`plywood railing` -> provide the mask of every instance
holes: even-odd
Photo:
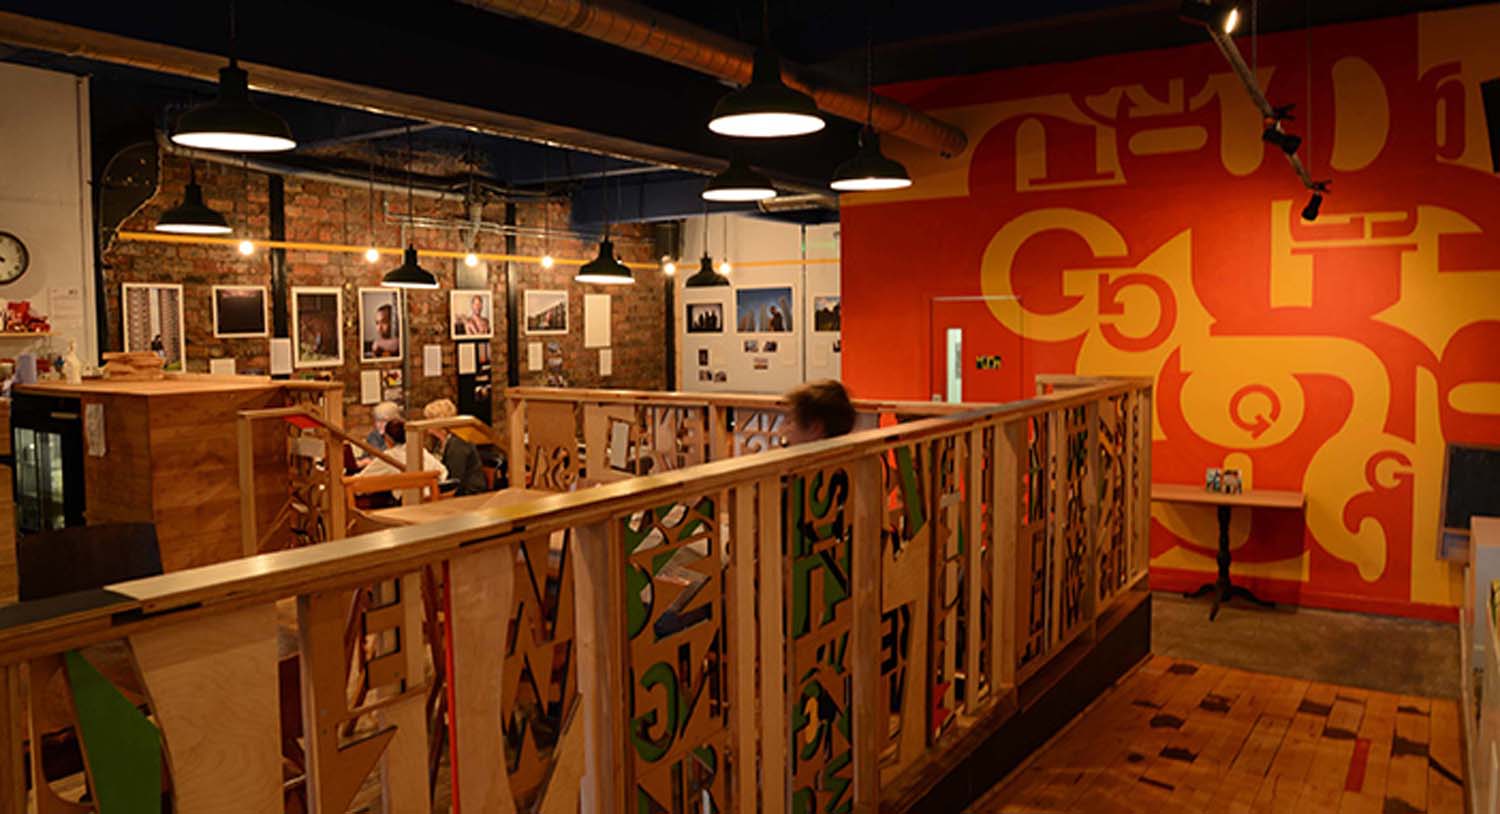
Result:
[[[110,586],[105,590],[0,611],[0,811],[25,811],[29,784],[53,812],[70,787],[47,775],[61,764],[22,756],[44,751],[57,732],[78,733],[92,801],[156,812],[165,789],[179,812],[283,811],[285,788],[301,788],[313,811],[345,811],[353,802],[395,812],[629,811],[868,812],[931,778],[971,733],[1015,713],[1019,687],[1101,626],[1139,598],[1146,566],[1143,520],[1148,498],[1149,383],[1119,380],[1009,404],[926,418],[805,445],[691,465],[476,513]],[[363,655],[354,674],[344,635],[353,628]],[[288,749],[304,751],[299,777],[284,775]],[[429,728],[429,716],[445,707],[448,730]],[[428,774],[439,751],[439,783]],[[164,755],[165,769],[141,761]]]

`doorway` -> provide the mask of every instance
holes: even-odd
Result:
[[[997,310],[1007,313],[1014,325],[1022,325],[1020,303],[1015,296],[934,297],[930,304],[930,397],[935,401],[1001,402],[1020,399],[1030,394],[1025,385],[1020,334],[1009,331],[996,316]]]

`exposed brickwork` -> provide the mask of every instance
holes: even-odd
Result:
[[[558,342],[563,366],[550,372],[526,371],[527,337],[522,326],[519,351],[522,383],[655,389],[663,386],[665,361],[664,279],[659,271],[637,272],[638,284],[621,288],[572,284],[573,267],[518,264],[518,314],[522,314],[521,292],[528,288],[569,290],[569,335],[532,338]],[[388,255],[373,265],[356,253],[288,250],[287,259],[290,286],[340,286],[343,290],[344,364],[339,368],[297,369],[297,376],[326,372],[345,384],[347,425],[354,428],[369,426],[369,407],[358,404],[361,369],[403,367],[407,407],[414,411],[436,397],[456,398],[456,356],[448,325],[448,299],[463,261],[425,256],[421,264],[440,278],[439,291],[407,291],[408,348],[403,362],[360,363],[358,339],[358,288],[378,286],[382,275],[400,261]],[[265,372],[270,365],[267,339],[217,339],[212,335],[212,285],[270,285],[270,254],[262,248],[244,258],[232,247],[180,245],[114,240],[103,253],[109,327],[100,344],[107,350],[121,349],[120,284],[128,281],[183,284],[188,370],[206,373],[210,358],[234,357],[241,372]],[[371,195],[367,189],[289,177],[284,180],[286,240],[351,245],[399,246],[400,225],[384,223],[383,206],[405,212],[405,195],[374,193],[373,238],[371,234]],[[269,233],[268,176],[221,165],[200,163],[196,170],[208,204],[226,215],[238,238],[265,239]],[[567,201],[517,203],[517,223],[540,228],[546,218],[553,231],[548,244],[555,257],[591,258],[597,245],[566,232],[569,214]],[[610,377],[599,377],[598,350],[583,348],[583,293],[612,294],[613,371]],[[163,155],[161,182],[155,196],[121,225],[121,231],[150,231],[160,214],[180,200],[189,173],[185,161]],[[505,264],[494,263],[485,268],[495,304],[491,353],[495,385],[495,419],[501,416],[500,390],[506,382]],[[648,229],[638,226],[620,227],[616,248],[622,259],[647,262],[653,258]],[[462,237],[457,230],[417,229],[414,236],[419,249],[462,251]],[[416,216],[455,218],[465,215],[460,200],[415,198]],[[428,343],[443,347],[443,376],[422,377],[421,352]],[[476,247],[479,252],[505,252],[504,235],[481,232]],[[520,255],[541,255],[544,241],[524,236],[517,241]],[[504,203],[487,203],[482,216],[490,223],[504,222]]]

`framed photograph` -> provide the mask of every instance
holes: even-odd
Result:
[[[841,316],[840,303],[841,297],[837,295],[822,295],[813,297],[814,306],[813,327],[814,331],[823,332],[836,332],[841,330]]]
[[[568,313],[568,296],[566,291],[552,290],[527,290],[524,297],[525,319],[525,334],[530,335],[558,335],[568,333],[569,326]]]
[[[789,333],[793,331],[792,306],[792,289],[788,287],[736,289],[737,321],[738,331],[742,333]]]
[[[493,334],[493,293],[489,290],[472,290],[454,290],[450,292],[450,328],[451,338],[456,339],[464,338],[468,339],[491,338]]]
[[[688,303],[686,307],[686,333],[723,333],[723,305],[719,303]]]
[[[265,286],[248,286],[216,285],[212,287],[213,321],[214,337],[219,338],[263,338],[269,335],[269,313],[268,290]]]
[[[155,351],[164,361],[163,369],[169,371],[185,371],[185,327],[183,313],[183,287],[179,284],[122,283],[122,308],[124,349],[128,352]]]
[[[359,322],[360,356],[362,362],[374,362],[400,360],[404,356],[403,324],[404,312],[399,290],[388,288],[359,288]]]
[[[292,287],[293,354],[295,367],[336,367],[342,365],[344,358],[342,339],[342,289],[337,287]]]

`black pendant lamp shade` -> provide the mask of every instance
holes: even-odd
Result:
[[[751,82],[742,88],[727,95],[716,106],[708,126],[711,131],[726,136],[753,138],[771,138],[802,135],[822,130],[826,123],[811,97],[789,87],[782,81],[779,57],[768,45],[762,45],[755,53]]]
[[[635,282],[632,272],[615,257],[613,243],[606,237],[600,244],[598,256],[580,267],[574,278],[575,282],[598,284],[631,284]]]
[[[770,182],[766,177],[752,169],[737,154],[732,156],[729,166],[709,181],[702,193],[702,198],[707,201],[724,202],[753,202],[774,198],[776,193]]]
[[[164,213],[158,220],[154,228],[156,231],[180,234],[213,235],[230,233],[231,229],[223,215],[205,205],[201,188],[196,181],[195,170],[190,170],[190,179],[185,189],[182,202]]]
[[[248,76],[232,56],[228,65],[220,70],[219,92],[216,100],[189,110],[180,116],[170,140],[177,144],[194,148],[241,152],[273,152],[294,149],[296,143],[286,122],[277,115],[256,105],[251,101],[248,90]]]
[[[727,286],[731,285],[729,279],[715,269],[710,256],[705,252],[700,261],[700,269],[684,281],[684,287],[697,288]]]
[[[405,251],[402,265],[386,273],[381,284],[386,287],[413,289],[435,289],[439,287],[435,275],[419,266],[418,253],[414,245],[408,245]]]
[[[855,156],[838,167],[830,184],[833,189],[839,191],[871,191],[901,189],[911,186],[912,182],[906,169],[902,164],[885,156],[879,148],[879,135],[867,127],[861,132],[859,148]]]

